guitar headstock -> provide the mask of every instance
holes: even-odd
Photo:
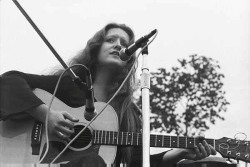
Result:
[[[250,162],[250,141],[242,140],[236,139],[238,138],[233,139],[225,137],[222,138],[217,140],[216,141],[215,149],[225,158],[231,158],[237,160],[245,161],[246,162]]]

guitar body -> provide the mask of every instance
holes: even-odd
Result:
[[[31,118],[27,119],[23,118],[24,119],[17,119],[13,120],[9,119],[5,121],[0,121],[0,163],[38,163],[40,159],[44,152],[46,143],[45,132],[45,128],[43,128],[41,139],[41,145],[39,155],[32,155],[31,139],[32,131],[33,125],[34,127],[35,120]],[[104,160],[106,164],[112,164],[115,159],[117,148],[116,146],[100,145],[92,145],[91,139],[91,135],[87,135],[88,139],[87,138],[88,143],[83,146],[69,147],[65,153],[60,156],[56,162],[66,162],[80,156],[95,152]],[[118,119],[115,111],[111,106],[107,106],[107,107],[91,125],[88,130],[91,134],[93,130],[118,131]],[[79,119],[79,122],[74,125],[78,127],[83,128],[88,122],[84,117],[85,107],[76,108],[72,108],[63,103],[59,99],[55,98],[51,108],[54,110],[64,110],[68,112],[74,116],[74,117]],[[50,145],[48,153],[44,159],[43,163],[48,163],[52,161],[65,146],[67,144],[58,139],[50,136]],[[51,94],[45,91],[37,89],[33,91],[44,103],[48,105],[52,96]],[[95,104],[96,112],[100,112],[106,103],[98,102]]]

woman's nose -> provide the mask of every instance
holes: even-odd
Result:
[[[118,42],[117,41],[114,48],[118,51],[120,51],[122,48],[121,44]]]

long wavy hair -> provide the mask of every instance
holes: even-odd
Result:
[[[119,122],[119,127],[120,131],[138,132],[140,129],[140,124],[141,124],[136,106],[133,102],[133,94],[135,90],[135,75],[136,67],[134,67],[132,73],[125,84],[122,89],[119,93],[111,103],[111,105],[115,110],[118,116]],[[134,34],[131,28],[124,24],[110,23],[103,28],[97,32],[92,38],[88,40],[86,47],[82,50],[74,57],[69,61],[69,66],[76,64],[82,64],[89,68],[92,76],[92,81],[95,81],[96,72],[98,65],[98,57],[99,51],[105,39],[105,37],[108,31],[113,28],[119,28],[123,30],[128,34],[129,38],[129,44],[132,44],[134,41]],[[127,75],[133,64],[136,60],[135,55],[134,54],[130,60],[127,63],[125,67],[119,71],[119,75],[116,75],[113,80],[113,84],[108,92],[109,99],[118,88],[124,79]],[[127,163],[131,162],[132,151],[132,147],[121,147],[118,151],[118,158],[122,161]],[[78,74],[80,74],[80,68],[76,68],[74,71]],[[63,70],[58,70],[53,74],[60,74]]]

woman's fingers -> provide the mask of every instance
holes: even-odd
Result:
[[[73,122],[77,122],[80,120],[76,118],[72,116],[72,115],[65,111],[63,114],[65,118],[66,119],[67,119]]]
[[[69,137],[74,133],[74,122],[80,121],[79,120],[75,118],[70,114],[66,111],[54,111],[52,110],[51,114],[50,114],[48,127],[50,132],[53,134],[54,134],[60,139],[64,140],[69,141]]]
[[[211,148],[210,147],[205,140],[203,141],[202,142],[202,143],[204,147],[207,154],[207,156],[211,155]]]
[[[195,153],[196,157],[195,155],[194,160],[198,160],[201,159],[201,154],[199,149],[198,146],[196,146],[194,147],[195,151]]]
[[[204,158],[208,156],[208,155],[204,146],[200,143],[199,142],[198,147],[199,149],[201,154],[201,158]]]
[[[65,135],[59,131],[55,131],[55,133],[59,139],[66,141],[70,141],[69,137]]]
[[[215,148],[210,145],[209,146],[211,151],[211,155],[216,155],[217,153],[215,149]]]
[[[68,129],[67,127],[63,126],[58,126],[56,129],[65,135],[69,137],[70,136],[74,133],[73,129]]]
[[[193,151],[189,150],[185,156],[186,159],[199,160],[207,157],[211,155],[216,155],[216,151],[215,148],[210,145],[205,141],[203,136],[199,136],[196,138],[198,138],[200,142],[195,146]]]
[[[62,121],[61,124],[62,125],[68,127],[69,129],[73,129],[74,127],[74,123],[69,120],[66,119]]]
[[[210,155],[216,155],[216,150],[204,140],[203,139],[202,143],[199,143],[195,148],[196,160],[202,159],[208,157]]]

